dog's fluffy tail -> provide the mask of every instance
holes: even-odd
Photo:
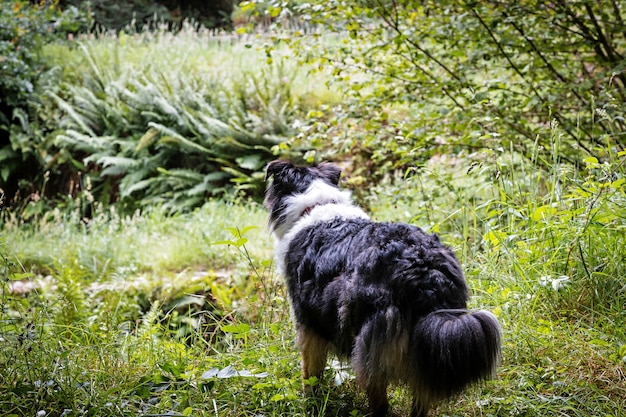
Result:
[[[418,389],[432,401],[447,398],[461,391],[470,384],[493,377],[501,355],[501,329],[497,319],[492,313],[482,310],[474,312],[468,312],[464,310],[438,310],[429,314],[419,321],[414,329],[413,336],[414,356]]]

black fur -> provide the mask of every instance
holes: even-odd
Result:
[[[386,388],[390,382],[407,383],[414,396],[412,416],[425,416],[432,403],[458,393],[468,385],[493,376],[500,356],[500,326],[493,315],[485,311],[467,312],[468,289],[461,268],[452,251],[441,243],[436,235],[427,234],[417,227],[405,224],[373,222],[351,205],[344,203],[338,189],[340,170],[333,165],[325,164],[314,167],[296,166],[283,160],[268,165],[267,176],[274,178],[267,190],[266,203],[270,211],[270,223],[274,230],[279,226],[288,231],[279,237],[278,262],[285,276],[303,358],[303,377],[320,376],[328,351],[351,360],[359,383],[367,392],[374,415],[381,416],[387,412]],[[305,194],[321,185],[320,200],[306,210],[298,209],[302,217],[288,215],[292,205],[315,198]]]
[[[337,186],[339,182],[341,171],[339,168],[331,164],[321,164],[315,167],[298,167],[289,162],[279,160],[271,163],[267,166],[266,173],[266,181],[273,176],[272,189],[267,193],[265,202],[270,211],[270,224],[274,225],[274,228],[279,227],[285,220],[285,203],[284,199],[295,194],[304,192],[314,179],[319,179],[331,185]]]

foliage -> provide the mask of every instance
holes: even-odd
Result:
[[[5,130],[13,116],[8,110],[24,107],[34,90],[34,82],[42,70],[41,51],[43,45],[53,39],[64,36],[68,32],[77,30],[81,22],[72,20],[78,17],[75,10],[69,10],[63,13],[58,9],[56,2],[43,2],[39,4],[32,5],[28,2],[16,0],[1,3],[0,12],[0,30],[2,65],[2,76],[0,80],[0,93],[3,98],[2,126]]]
[[[512,149],[529,158],[537,152],[546,157],[552,153],[551,145],[539,133],[556,120],[563,132],[559,151],[561,160],[579,164],[589,155],[604,159],[609,148],[624,149],[624,90],[623,58],[625,44],[622,2],[604,1],[595,2],[525,1],[510,4],[506,2],[405,1],[363,0],[347,4],[335,1],[311,2],[296,7],[302,18],[320,25],[334,33],[344,35],[334,42],[308,42],[308,35],[294,40],[285,36],[304,61],[316,61],[320,68],[333,68],[333,83],[348,85],[346,102],[316,116],[311,122],[321,142],[335,149],[339,146],[355,154],[364,178],[391,167],[411,167],[413,161],[424,161],[434,153],[489,148]],[[332,129],[337,124],[350,127],[349,135],[342,129]],[[318,39],[328,39],[328,35],[317,34]]]
[[[126,0],[122,1],[114,0],[60,0],[61,5],[65,7],[72,6],[86,11],[92,17],[94,26],[100,29],[117,31],[122,30],[141,31],[147,29],[153,29],[160,24],[166,24],[178,29],[184,20],[193,20],[209,28],[230,26],[230,15],[233,9],[233,2],[229,0],[223,0],[208,2],[197,0],[186,1],[174,0]]]
[[[49,73],[50,81],[40,85],[37,106],[32,109],[35,117],[23,120],[29,134],[23,133],[24,148],[36,153],[40,159],[39,184],[18,210],[27,215],[44,212],[49,201],[40,197],[56,198],[64,196],[80,200],[84,216],[89,216],[95,202],[104,204],[117,203],[128,212],[148,205],[163,204],[173,211],[199,206],[207,197],[241,192],[258,197],[262,184],[262,167],[279,152],[274,148],[293,134],[295,124],[318,100],[314,85],[301,82],[306,73],[291,63],[277,50],[269,60],[260,40],[223,37],[188,23],[184,29],[174,35],[164,30],[138,35],[104,35],[96,40],[83,40],[74,49],[50,44],[45,52],[49,63],[57,66]]]
[[[304,27],[301,20],[298,15],[298,7],[307,3],[303,0],[292,0],[288,1],[240,1],[232,14],[232,22],[239,32],[243,32],[249,30],[274,30],[278,28],[283,29],[287,28],[291,29]]]
[[[136,29],[140,29],[145,25],[149,26],[158,23],[170,21],[171,17],[166,7],[159,3],[149,0],[133,0],[121,2],[117,1],[111,1],[95,0],[91,1],[75,0],[60,0],[61,5],[65,8],[70,7],[79,8],[89,15],[92,20],[92,25],[105,30],[120,30],[126,28],[137,26]]]
[[[3,1],[0,5],[0,192],[0,204],[5,191],[9,195],[16,193],[17,181],[32,181],[33,173],[32,167],[39,166],[42,170],[40,151],[37,143],[32,143],[31,133],[27,127],[30,118],[29,105],[36,95],[37,85],[46,68],[46,64],[42,57],[42,50],[47,43],[65,36],[70,32],[77,31],[85,21],[74,7],[62,12],[57,6],[57,1],[45,1],[34,3],[19,0]]]
[[[232,0],[217,0],[209,2],[202,0],[162,0],[162,4],[166,6],[170,12],[172,18],[180,24],[185,20],[193,20],[209,28],[231,28],[231,15],[237,2]]]

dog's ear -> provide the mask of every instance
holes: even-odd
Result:
[[[338,186],[341,174],[341,169],[337,166],[331,163],[324,162],[324,163],[319,164],[317,168],[318,168],[321,173],[329,180],[333,184]]]
[[[265,182],[271,177],[278,175],[286,169],[294,168],[294,164],[288,161],[280,160],[276,160],[271,162],[267,165],[266,169]]]

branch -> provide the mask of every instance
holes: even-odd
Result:
[[[500,52],[501,55],[505,58],[509,65],[520,77],[525,83],[529,85],[534,95],[543,103],[546,101],[543,98],[531,83],[527,82],[523,74],[504,49],[504,48],[497,38],[493,32],[482,18],[472,6],[471,11],[489,35]]]
[[[624,28],[624,22],[621,16],[621,14],[618,2],[614,0],[612,2],[614,14],[620,27]],[[623,36],[626,40],[626,29],[621,32]]]
[[[530,88],[532,92],[539,100],[543,105],[547,105],[546,101],[535,87],[533,83],[529,82],[521,71],[506,52],[504,48],[493,32],[490,28],[474,8],[472,6],[471,11],[492,39],[500,52],[505,58],[511,67]],[[583,147],[581,141],[570,129],[568,124],[565,124],[559,114],[555,114],[554,117],[559,123],[566,133],[579,144],[579,146]],[[591,138],[591,134],[581,128],[581,131],[587,136]]]
[[[624,57],[616,51],[606,37],[600,25],[593,12],[591,5],[587,2],[585,2],[585,8],[596,30],[599,41],[606,51],[609,62],[614,62],[617,60],[616,58],[622,59]]]
[[[403,34],[400,28],[399,19],[396,12],[396,18],[394,22],[391,21],[388,14],[383,11],[377,13],[390,28],[402,37],[407,44],[421,52],[434,62],[454,79],[459,82],[463,86],[467,86],[467,83],[446,65],[427,50],[420,45]],[[381,0],[378,0],[379,5],[382,6]],[[383,10],[385,9],[378,9]]]
[[[596,52],[602,59],[602,60],[607,61],[607,58],[604,52],[600,46],[598,38],[594,36],[591,31],[586,25],[568,6],[566,0],[559,0],[558,5],[562,11],[563,11],[571,18],[573,23],[578,26],[581,31],[587,39],[593,42],[593,45]]]
[[[568,81],[564,76],[560,74],[541,52],[539,48],[535,44],[526,34],[522,28],[515,23],[514,19],[510,19],[510,23],[518,32],[531,47],[533,51],[537,54],[544,63],[549,70],[562,82],[567,83]],[[506,13],[502,14],[506,17],[510,17]]]
[[[391,29],[396,33],[409,45],[421,52],[434,62],[463,86],[467,86],[466,83],[443,63],[418,44],[407,37],[403,34],[400,28],[399,17],[397,11],[397,6],[394,1],[395,19],[391,20],[391,13],[386,13],[381,0],[377,0],[378,6],[378,15],[385,23],[387,27]],[[412,54],[408,56],[396,48],[396,53],[401,57],[411,63],[417,69],[438,85],[441,89],[443,94],[447,97],[459,108],[463,110],[466,109],[443,84],[441,80],[429,71],[420,65],[415,59]]]
[[[515,28],[531,47],[533,51],[537,54],[547,67],[563,84],[568,85],[570,84],[570,81],[560,74],[554,67],[547,59],[541,51],[536,45],[533,40],[529,38],[521,27],[517,25],[513,19],[510,20],[511,25]],[[570,92],[585,106],[589,106],[589,102],[582,96],[578,92],[575,88],[569,88]],[[598,143],[597,139],[594,138],[593,135],[587,134],[592,141]],[[599,122],[602,126],[605,131],[607,131],[607,127],[601,122]],[[504,13],[504,17],[508,17],[506,13]]]

